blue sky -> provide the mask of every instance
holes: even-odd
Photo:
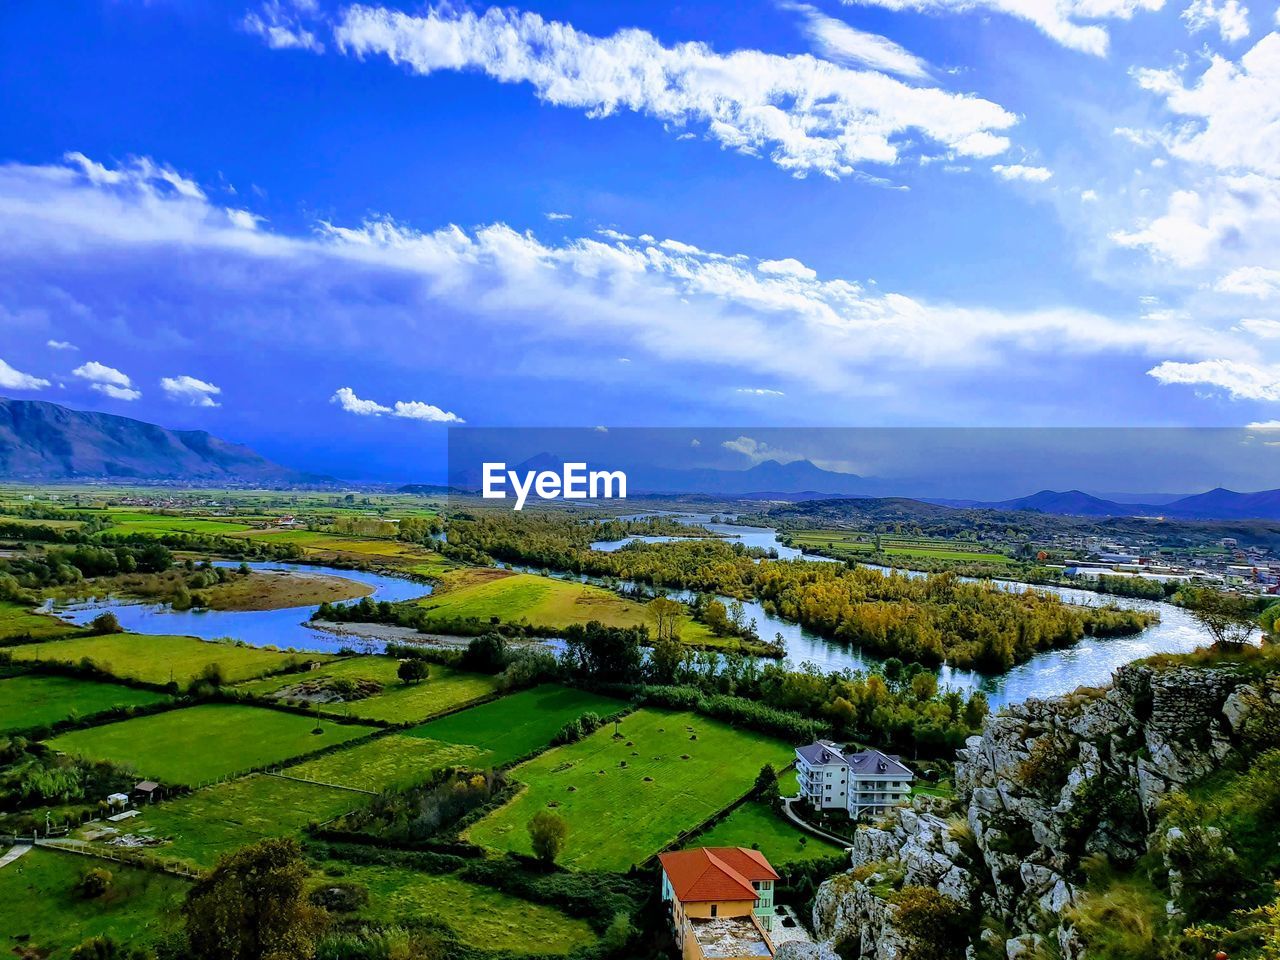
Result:
[[[1276,5],[1230,0],[886,0],[697,4],[531,2],[515,7],[168,0],[6,4],[0,22],[0,394],[117,413],[241,440],[284,462],[349,476],[406,478],[435,473],[447,425],[1207,425],[1240,426],[1280,419],[1280,43]]]

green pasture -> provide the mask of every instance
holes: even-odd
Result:
[[[32,674],[0,679],[0,733],[50,725],[70,718],[89,717],[116,707],[143,706],[167,700],[166,696],[155,692],[71,677]]]

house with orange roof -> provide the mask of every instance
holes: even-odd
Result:
[[[737,847],[699,848],[660,854],[662,903],[670,905],[673,933],[684,960],[755,960],[774,957],[774,947],[769,935],[773,922],[773,895],[778,875],[760,851]]]

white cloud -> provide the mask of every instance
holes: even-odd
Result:
[[[44,389],[50,385],[50,381],[17,370],[2,359],[0,359],[0,389],[32,391]]]
[[[757,269],[760,273],[768,275],[796,277],[805,280],[814,280],[817,276],[817,272],[794,258],[786,258],[778,260],[762,260],[757,265]]]
[[[1099,194],[1093,189],[1086,189],[1080,192],[1080,201],[1090,203],[1099,201]]]
[[[48,339],[45,345],[51,349],[62,351],[74,351],[79,350],[75,344],[68,341],[62,341],[54,339]]]
[[[802,458],[800,455],[770,447],[768,443],[743,435],[732,440],[722,441],[721,447],[729,451],[741,454],[746,457],[754,464],[758,464],[767,460],[774,460],[781,463],[788,463]]]
[[[606,238],[619,241],[629,241],[635,238],[629,235],[610,228],[603,228],[596,230],[597,234]],[[652,237],[648,239],[652,242]]]
[[[1018,164],[1008,165],[993,165],[992,170],[1005,180],[1017,180],[1036,183],[1043,183],[1052,177],[1052,171],[1043,167]]]
[[[89,382],[92,389],[114,399],[129,401],[138,400],[143,394],[132,386],[131,378],[119,370],[94,361],[89,361],[73,370],[73,375]]]
[[[258,11],[247,13],[241,22],[242,28],[247,32],[260,37],[273,49],[299,49],[319,53],[324,52],[324,45],[311,30],[304,26],[299,13],[314,13],[316,7],[315,0],[290,3],[285,0],[267,0]]]
[[[1188,363],[1165,361],[1147,372],[1162,384],[1180,384],[1212,387],[1224,391],[1233,399],[1269,401],[1280,401],[1280,366],[1254,364],[1220,359]]]
[[[859,30],[842,21],[824,14],[809,3],[783,4],[783,8],[798,12],[804,17],[802,30],[814,45],[818,53],[826,59],[850,66],[864,66],[920,81],[929,78],[929,67],[925,61],[888,38]]]
[[[462,419],[452,412],[446,411],[434,405],[418,401],[396,401],[392,412],[395,417],[431,422],[444,423],[464,423]]]
[[[444,410],[434,405],[418,401],[396,401],[392,408],[373,401],[359,398],[350,387],[343,387],[338,389],[331,398],[330,402],[338,403],[344,411],[363,416],[380,416],[387,414],[399,418],[429,422],[452,423],[464,423],[456,414]]]
[[[1253,422],[1246,425],[1246,430],[1261,432],[1280,431],[1280,420],[1270,420],[1268,421]]]
[[[572,215],[567,213],[555,212],[547,212],[545,215],[546,219],[550,221],[564,221],[572,219]]]
[[[1067,48],[1099,56],[1106,55],[1109,44],[1109,33],[1105,27],[1094,23],[1083,24],[1076,21],[1109,19],[1129,20],[1138,12],[1160,10],[1165,0],[842,0],[848,5],[855,3],[880,6],[893,10],[911,10],[938,13],[965,13],[995,11],[1028,21],[1049,37]]]
[[[226,213],[229,220],[234,226],[247,230],[255,230],[260,222],[264,222],[265,218],[251,213],[245,210],[232,208],[227,208]]]
[[[1180,14],[1190,33],[1194,34],[1216,25],[1222,40],[1235,43],[1249,35],[1248,8],[1244,7],[1236,0],[1225,0],[1219,5],[1216,0],[1192,0],[1191,4]]]
[[[1213,176],[1192,187],[1175,190],[1170,196],[1165,213],[1139,223],[1134,230],[1113,232],[1109,237],[1120,246],[1145,249],[1155,257],[1181,267],[1194,267],[1222,263],[1229,257],[1265,255],[1280,246],[1280,180],[1251,173],[1238,176]]]
[[[453,225],[424,233],[383,217],[351,225],[324,223],[301,235],[234,228],[221,207],[158,185],[137,165],[93,172],[75,166],[0,166],[0,264],[15,277],[37,268],[59,276],[72,264],[110,263],[115,281],[151,282],[178,300],[227,302],[235,308],[199,315],[212,336],[239,336],[248,343],[307,344],[319,351],[358,350],[401,364],[418,364],[430,356],[414,346],[455,334],[460,344],[496,334],[532,354],[566,356],[577,350],[691,370],[727,369],[738,383],[765,382],[846,396],[896,390],[905,377],[927,369],[931,384],[958,383],[983,371],[1027,366],[1035,356],[1121,354],[1161,360],[1248,359],[1256,345],[1240,334],[1201,324],[1192,312],[1113,316],[1051,304],[1023,311],[928,300],[850,279],[820,277],[802,264],[705,251],[689,243],[609,240],[587,235],[549,243],[500,223],[465,231]],[[360,398],[344,386],[333,401],[356,413],[394,415],[394,408]],[[575,367],[583,378],[599,374],[598,364]]]
[[[348,387],[340,387],[331,398],[330,402],[339,404],[344,411],[358,415],[367,416],[376,416],[392,413],[391,408],[379,404],[374,401],[361,399]]]
[[[1261,299],[1267,299],[1280,294],[1280,270],[1254,266],[1235,269],[1221,278],[1215,285],[1215,289],[1220,292],[1251,296]]]
[[[695,437],[691,439],[690,444],[691,447],[696,448],[701,447],[701,440]]]
[[[602,425],[598,425],[593,428],[594,432],[603,433],[608,433],[609,431],[607,427]]]
[[[1230,172],[1251,171],[1271,177],[1280,177],[1280,33],[1273,32],[1265,36],[1237,62],[1213,54],[1208,66],[1193,85],[1188,87],[1177,69],[1135,71],[1140,86],[1164,98],[1170,112],[1188,119],[1167,131],[1162,138],[1170,152],[1180,158]]]
[[[726,148],[749,154],[767,153],[776,165],[798,177],[817,172],[835,178],[851,175],[863,164],[894,164],[908,145],[930,140],[961,156],[992,157],[1009,148],[1005,133],[1018,118],[991,101],[929,87],[915,87],[881,73],[846,68],[808,55],[780,56],[749,49],[721,55],[703,43],[689,42],[666,47],[644,30],[626,29],[604,39],[581,32],[567,24],[547,21],[535,14],[491,8],[482,15],[449,7],[430,8],[420,17],[380,7],[354,5],[343,11],[334,35],[342,51],[361,57],[380,54],[423,75],[440,70],[479,70],[504,83],[529,83],[546,103],[582,109],[594,119],[625,110],[648,114],[677,131],[693,123]]]
[[[206,407],[215,407],[220,406],[214,397],[221,394],[221,389],[213,384],[187,375],[181,375],[176,377],[165,377],[160,380],[161,387],[170,399],[186,402],[193,406]]]
[[[1247,318],[1241,320],[1237,326],[1239,330],[1265,340],[1273,340],[1280,339],[1280,320],[1257,318]]]
[[[785,396],[785,392],[774,389],[764,388],[737,388],[736,393],[762,397],[780,397]]]

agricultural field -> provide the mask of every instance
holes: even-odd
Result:
[[[71,950],[87,938],[109,935],[119,943],[142,944],[181,927],[180,907],[188,889],[186,882],[170,875],[91,859],[79,855],[35,848],[0,871],[0,949],[10,956],[38,958],[49,957],[66,958]],[[98,898],[86,898],[75,888],[84,872],[100,865],[110,870],[113,880],[110,890]]]
[[[961,541],[918,537],[899,537],[882,535],[879,539],[880,550],[890,557],[963,561],[1008,564],[1014,561],[1006,554],[995,552],[980,544],[972,544]],[[793,546],[800,549],[819,550],[833,556],[850,557],[876,553],[876,538],[874,534],[844,530],[806,530],[787,533]]]
[[[594,712],[603,718],[612,715],[628,706],[621,701],[554,684],[546,684],[434,720],[406,731],[406,735],[477,747],[485,752],[472,763],[490,766],[501,766],[547,745],[563,725],[587,712]]]
[[[225,582],[200,590],[205,606],[214,610],[262,611],[316,605],[325,602],[337,602],[361,598],[373,592],[373,586],[338,576],[302,571],[268,570],[256,570],[246,575],[238,575]]]
[[[104,513],[111,522],[110,533],[123,535],[140,534],[157,536],[188,533],[215,536],[225,536],[240,533],[252,528],[247,524],[230,518],[212,518],[188,515],[175,515],[138,511],[109,510]]]
[[[221,854],[265,838],[298,834],[311,822],[323,822],[363,806],[370,797],[358,792],[262,774],[257,774],[199,790],[187,796],[143,807],[141,815],[121,823],[119,830],[130,835],[164,838],[172,842],[148,849],[158,858],[178,860],[202,867],[212,866]]]
[[[82,632],[79,628],[65,622],[51,615],[32,612],[27,606],[16,603],[0,601],[0,641],[20,639],[56,639],[76,635]]]
[[[623,718],[617,738],[609,724],[579,742],[554,748],[512,769],[511,776],[528,787],[511,802],[471,827],[468,839],[489,849],[531,853],[527,823],[538,810],[551,809],[569,822],[568,838],[559,862],[573,868],[623,871],[663,848],[747,792],[764,763],[781,766],[790,760],[793,751],[782,742],[739,730],[691,712],[674,712],[645,708]]]
[[[766,802],[753,798],[737,808],[722,821],[684,846],[693,847],[739,846],[760,849],[774,866],[806,860],[839,855],[842,848],[819,837],[800,830],[771,809]]]
[[[189,685],[211,663],[221,667],[225,682],[237,682],[283,671],[304,660],[325,661],[330,659],[322,654],[297,655],[248,646],[205,641],[191,637],[122,633],[22,645],[9,649],[15,661],[36,661],[78,664],[87,657],[100,669],[114,676],[162,685],[174,680],[181,686]]]
[[[327,680],[351,681],[370,680],[383,684],[382,692],[366,698],[352,701],[317,704],[321,713],[396,723],[417,722],[475,700],[491,695],[496,689],[496,680],[488,675],[463,672],[444,665],[429,664],[430,678],[423,682],[406,684],[397,677],[399,662],[396,658],[377,656],[362,656],[339,660],[309,672],[275,676],[240,685],[245,691],[264,696],[278,695],[282,699],[300,695],[299,684],[323,683]]]
[[[87,717],[118,707],[150,705],[170,699],[163,694],[113,684],[54,675],[21,675],[8,678],[0,678],[0,736],[8,732],[50,725],[74,716]]]
[[[468,569],[446,575],[443,587],[416,602],[434,617],[444,621],[456,619],[474,619],[486,622],[493,618],[510,623],[524,622],[534,626],[557,628],[596,620],[608,626],[626,627],[646,625],[649,619],[644,604],[621,596],[602,587],[532,574],[485,569]],[[716,637],[703,624],[688,620],[680,627],[683,642],[704,646],[725,646],[725,640]]]
[[[282,773],[287,776],[377,793],[388,790],[405,790],[429,778],[432,773],[450,766],[469,766],[483,751],[473,746],[442,742],[400,734],[389,734],[285,768]]]
[[[453,930],[464,943],[477,948],[529,954],[562,954],[595,941],[593,931],[584,921],[569,917],[551,907],[515,898],[496,890],[449,875],[434,875],[392,866],[360,866],[343,863],[343,881],[359,883],[369,890],[370,902],[361,915],[378,920],[393,921],[401,917],[420,917],[425,905],[431,905],[431,912]]]
[[[49,746],[66,753],[116,763],[163,783],[191,786],[250,769],[278,763],[374,733],[375,727],[322,721],[318,735],[316,718],[266,708],[219,703],[201,705],[70,732],[49,740]]]

